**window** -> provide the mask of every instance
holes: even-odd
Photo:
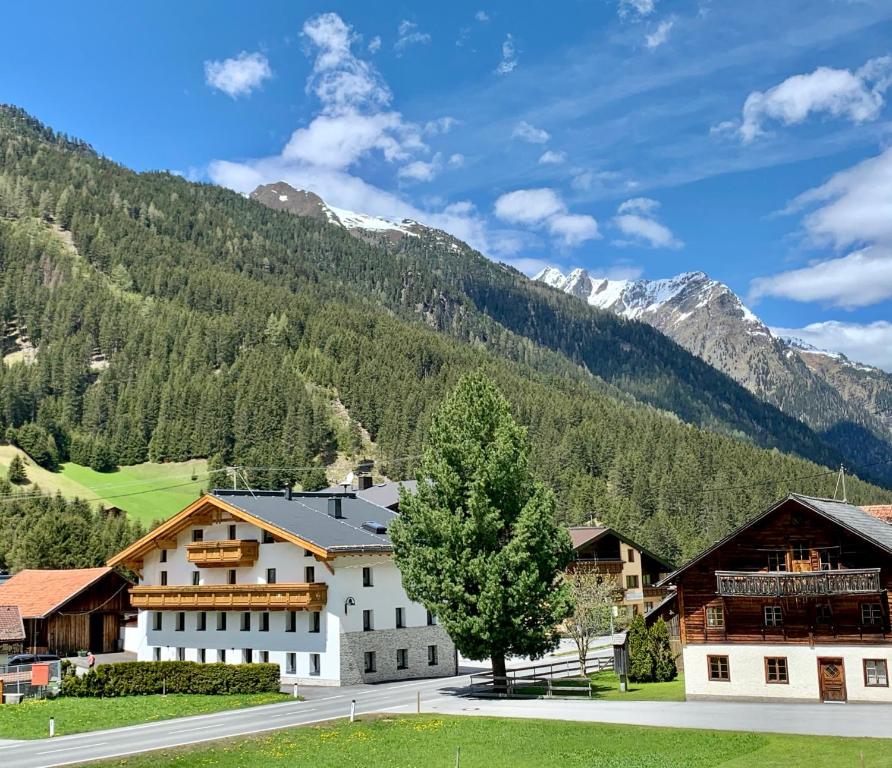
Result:
[[[783,551],[773,551],[768,553],[768,571],[787,571],[786,558],[786,553]]]
[[[766,684],[785,684],[789,683],[787,661],[786,657],[765,657],[765,664]]]
[[[201,576],[200,572],[196,570],[192,574],[192,586],[199,586],[200,584]]]
[[[227,612],[218,612],[217,617],[217,630],[220,631],[226,630],[227,626]]]
[[[253,653],[252,649],[246,648],[242,651],[243,663],[248,664],[253,663]]]
[[[206,631],[206,618],[207,620],[206,612],[199,612],[197,615],[197,622],[196,627],[197,631]]]
[[[223,663],[227,662],[226,661],[226,650],[224,649],[219,649],[218,652],[218,662]]]
[[[864,659],[864,672],[865,686],[870,687],[888,687],[887,661],[883,659]]]
[[[405,609],[402,607],[398,607],[395,609],[396,617],[395,624],[396,628],[405,628]]]
[[[730,673],[728,656],[713,656],[707,656],[709,681],[730,681]]]
[[[316,653],[310,653],[310,676],[319,676],[321,671],[321,663],[320,654]]]
[[[311,557],[313,556],[313,552],[308,549],[305,548],[304,551],[304,556],[307,557]]]
[[[372,631],[374,627],[373,626],[373,611],[368,609],[363,610],[363,631]]]
[[[643,585],[648,587],[653,585],[653,575],[650,573],[644,573],[642,579],[643,577]]]
[[[235,524],[230,524],[228,527],[228,540],[237,540],[237,529]]]
[[[311,583],[315,582],[315,570],[314,566],[306,566],[304,569],[305,575],[305,579],[304,579],[306,583]]]
[[[152,628],[154,631],[158,631],[162,630],[162,613],[155,611],[152,616]]]
[[[275,584],[277,581],[277,574],[275,568],[268,568],[266,571],[266,584]]]
[[[286,615],[286,632],[296,632],[297,615],[297,611],[289,611]]]
[[[227,583],[230,585],[236,585],[236,569],[229,569],[227,576]]]
[[[822,570],[833,570],[839,568],[839,554],[836,548],[821,550],[819,554],[821,567]]]
[[[398,670],[403,670],[408,669],[408,649],[397,649],[396,654],[396,665]]]
[[[428,645],[428,666],[436,666],[438,663],[438,647],[435,645]]]
[[[269,632],[270,615],[267,611],[260,614],[260,624],[259,631]]]
[[[241,631],[250,631],[251,627],[251,612],[243,612],[241,616]]]
[[[203,529],[193,529],[192,534],[192,541],[196,543],[203,541]]]
[[[159,647],[154,647],[153,650],[153,661],[157,662],[161,660],[161,648]]]
[[[181,632],[185,630],[185,612],[177,612],[176,615],[175,631]]]
[[[167,550],[163,548],[160,552],[160,562],[162,563],[166,563],[167,561]]]
[[[164,570],[160,572],[160,584],[165,587],[168,583],[168,571]]]
[[[258,654],[260,663],[269,663],[269,651],[259,651]]]
[[[428,609],[426,617],[426,622],[428,626],[432,626],[436,624],[436,618],[434,614]]]
[[[626,575],[626,589],[637,589],[639,585],[639,579],[638,575]]]
[[[296,674],[296,653],[290,652],[286,654],[286,674],[292,675]]]
[[[374,651],[369,651],[364,653],[364,673],[374,673],[376,670],[376,655]]]
[[[176,661],[185,661],[185,648],[181,647],[176,647]]]
[[[275,541],[273,534],[266,530],[262,530],[262,543],[265,544],[274,543]]]
[[[319,633],[321,626],[321,615],[319,611],[312,611],[309,616],[309,633]]]
[[[373,587],[372,567],[363,567],[362,572],[362,577],[363,587]]]
[[[799,542],[792,543],[792,559],[795,561],[810,561],[811,554],[809,545],[807,543]]]
[[[707,624],[707,628],[725,628],[724,615],[722,606],[707,606],[706,612]]]
[[[877,626],[883,624],[883,616],[882,605],[879,603],[862,603],[861,606],[862,625]]]
[[[816,613],[815,618],[817,624],[831,624],[833,620],[832,610],[830,605],[826,603],[820,603],[816,605]]]
[[[653,602],[649,601],[645,602],[645,612],[648,613],[653,610]]]
[[[206,650],[203,648],[199,648],[197,651],[197,658],[198,662],[202,664],[206,662]]]
[[[764,622],[766,627],[777,627],[782,626],[783,622],[782,610],[781,606],[763,606],[763,612]]]
[[[635,550],[631,548],[627,548],[627,561],[631,563],[635,561]]]

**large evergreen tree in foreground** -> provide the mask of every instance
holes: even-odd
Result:
[[[463,377],[434,416],[423,458],[417,495],[402,495],[399,517],[389,530],[407,594],[433,612],[463,655],[476,660],[490,658],[495,676],[505,675],[505,658],[510,655],[540,656],[557,645],[557,625],[571,612],[570,592],[559,576],[572,555],[568,534],[556,524],[554,493],[533,479],[529,465],[529,446],[525,429],[515,422],[508,403],[491,380],[480,372]]]

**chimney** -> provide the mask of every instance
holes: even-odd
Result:
[[[363,491],[367,490],[372,487],[373,484],[371,475],[367,474],[360,474],[357,479],[357,491]]]
[[[343,518],[342,509],[342,498],[335,496],[328,496],[328,515],[334,518],[339,519]]]
[[[293,489],[291,483],[285,485],[284,490],[284,496],[286,500],[292,500]]]

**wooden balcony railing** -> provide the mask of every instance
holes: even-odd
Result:
[[[717,593],[722,596],[731,597],[737,596],[758,597],[797,597],[870,594],[876,594],[882,591],[879,568],[865,569],[833,570],[805,572],[754,572],[716,571]]]
[[[215,541],[205,541],[188,544],[186,548],[188,561],[200,567],[228,567],[251,566],[256,562],[259,554],[259,542],[255,540],[219,540]]]
[[[327,585],[323,583],[285,583],[281,584],[251,584],[184,586],[135,586],[130,589],[132,605],[137,608],[157,610],[323,610],[327,599]]]
[[[624,565],[624,561],[620,559],[592,558],[579,558],[572,560],[568,567],[568,571],[593,571],[598,573],[611,574],[618,574],[622,572]]]
[[[645,598],[650,597],[656,597],[663,598],[667,593],[667,588],[663,587],[658,587],[651,585],[645,585],[643,588],[643,593]]]

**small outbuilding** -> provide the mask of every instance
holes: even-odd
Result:
[[[73,655],[82,650],[92,650],[95,654],[119,651],[122,620],[125,612],[131,611],[128,589],[132,584],[110,567],[62,570],[22,570],[0,587],[0,603],[17,608],[24,630],[24,651],[34,653],[54,653],[62,656]]]
[[[12,655],[22,652],[25,638],[25,633],[22,619],[18,607],[13,605],[0,605],[0,655]]]

